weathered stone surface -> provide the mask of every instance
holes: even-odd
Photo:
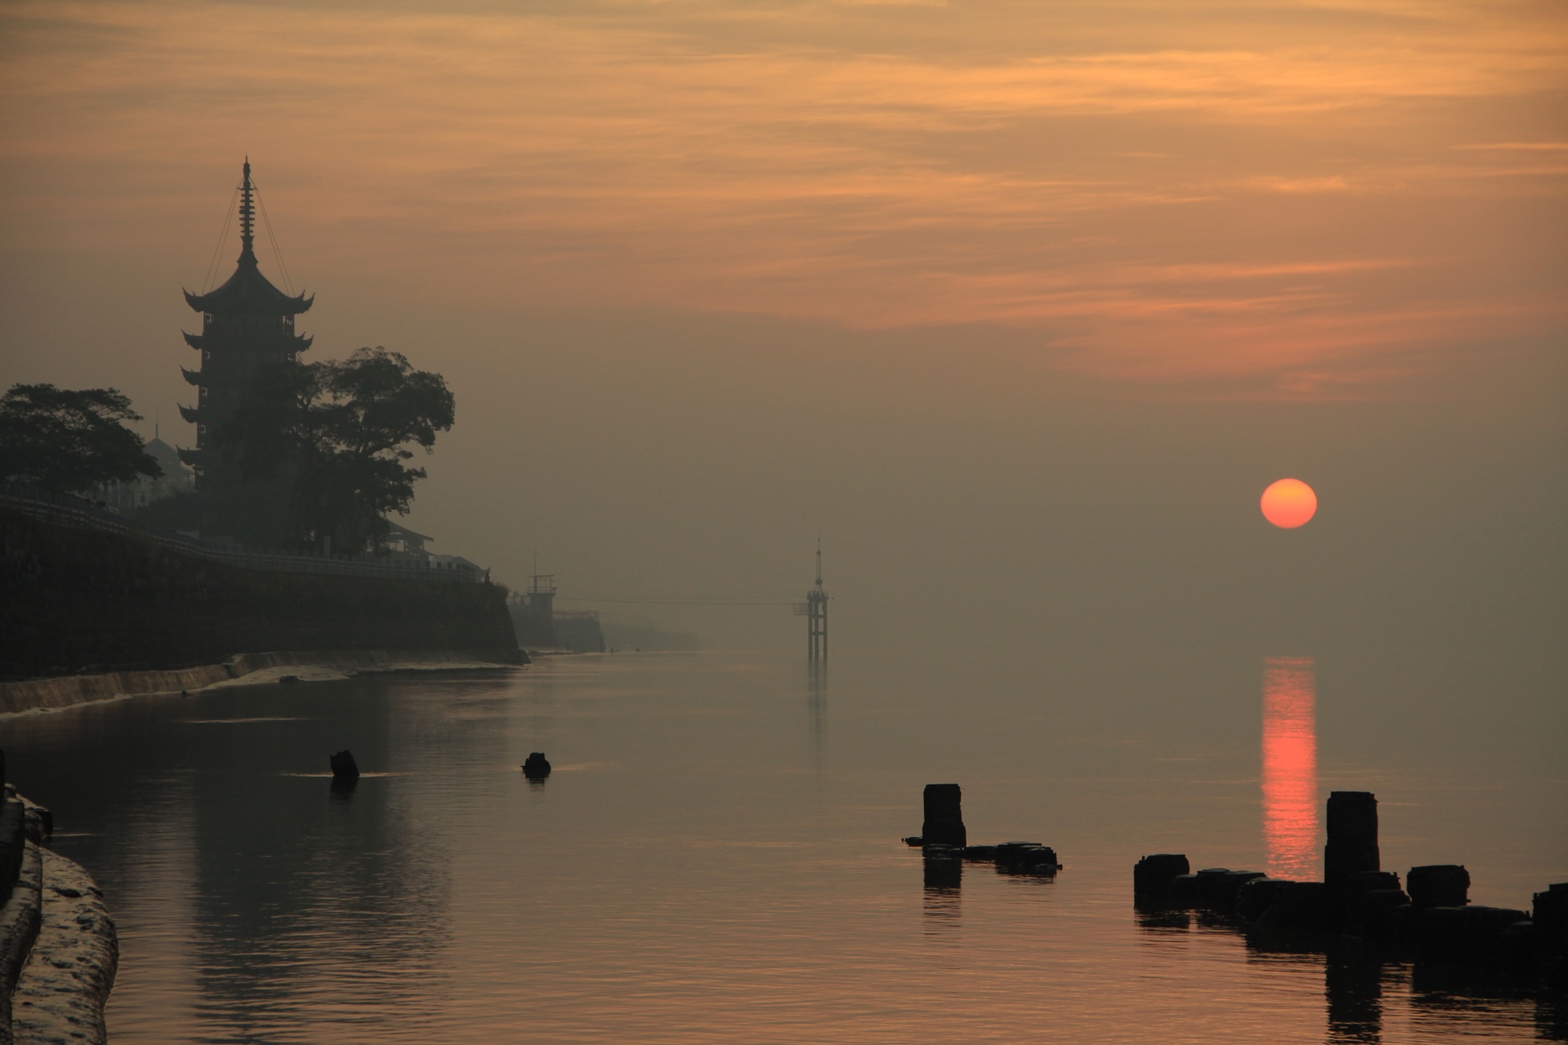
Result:
[[[1426,865],[1411,868],[1406,879],[1406,888],[1411,897],[1412,905],[1419,910],[1436,907],[1461,907],[1468,904],[1469,873],[1463,865]]]
[[[352,754],[349,750],[345,749],[331,755],[329,759],[330,768],[335,779],[350,779],[357,780],[360,775],[360,771]]]
[[[106,1040],[103,1011],[117,973],[118,951],[116,931],[100,890],[81,866],[45,848],[41,853],[43,886],[41,929],[12,998],[12,1030],[16,1045],[102,1045]]]
[[[1165,896],[1172,878],[1190,873],[1190,865],[1185,854],[1154,854],[1141,857],[1134,869],[1134,894],[1152,897]]]
[[[42,858],[40,847],[24,841],[16,878],[0,911],[0,1041],[5,1041],[4,1028],[10,1027],[12,995],[39,932],[41,921]]]
[[[1345,879],[1354,874],[1380,870],[1377,805],[1376,796],[1369,792],[1336,791],[1331,793],[1327,805],[1327,843],[1325,851],[1325,882],[1335,891]]]
[[[924,821],[921,835],[926,846],[939,845],[962,849],[967,843],[967,835],[961,812],[961,787],[956,784],[927,784],[924,790]]]
[[[1038,843],[1014,841],[995,846],[994,860],[999,871],[1015,873],[1054,875],[1060,867],[1054,848]]]
[[[521,766],[525,776],[530,779],[544,779],[550,775],[552,768],[544,753],[540,752],[532,752]]]
[[[1410,906],[1410,899],[1402,889],[1372,889],[1360,894],[1354,914],[1354,928],[1363,937],[1370,940],[1393,940],[1400,935],[1402,917],[1407,916]]]

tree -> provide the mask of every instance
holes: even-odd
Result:
[[[380,547],[387,533],[386,513],[406,514],[413,496],[413,484],[426,476],[425,470],[405,464],[415,455],[410,445],[432,450],[438,432],[452,428],[456,403],[440,374],[415,370],[404,355],[379,347],[359,349],[346,360],[312,364],[284,363],[258,369],[252,379],[246,402],[214,436],[220,451],[234,455],[246,477],[255,480],[285,479],[290,492],[289,539],[303,546],[319,546],[326,537],[336,549],[355,550]]]
[[[142,439],[121,422],[141,420],[125,395],[112,388],[69,390],[47,384],[14,384],[0,399],[0,477],[27,482],[54,493],[81,493],[104,483],[134,480],[142,476],[157,478],[163,474],[159,463],[143,450]]]

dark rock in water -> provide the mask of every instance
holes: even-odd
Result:
[[[1407,876],[1406,885],[1413,907],[1419,910],[1437,907],[1462,907],[1468,904],[1468,892],[1470,877],[1464,865],[1426,865],[1412,868]]]
[[[1520,925],[1530,925],[1528,913],[1519,910],[1478,906],[1417,908],[1412,915],[1411,939],[1431,956],[1450,963],[1472,965],[1516,965],[1527,959],[1534,942],[1534,930]]]
[[[1188,906],[1197,906],[1199,896],[1198,881],[1198,875],[1189,873],[1173,877],[1167,884],[1165,899],[1174,904]]]
[[[331,781],[329,787],[334,797],[341,798],[346,798],[354,793],[359,781],[359,776],[335,776]]]
[[[1325,850],[1325,882],[1336,892],[1340,883],[1353,874],[1380,870],[1377,804],[1375,795],[1369,792],[1335,791],[1330,794],[1327,805],[1327,844]]]
[[[1553,883],[1546,891],[1533,894],[1534,920],[1542,947],[1549,952],[1560,954],[1568,953],[1568,883]]]
[[[1238,892],[1247,882],[1265,877],[1263,872],[1221,869],[1215,872],[1200,871],[1198,877],[1199,900],[1205,906],[1216,911],[1230,911],[1234,909]]]
[[[1136,895],[1159,897],[1166,895],[1170,881],[1176,877],[1190,873],[1190,865],[1185,854],[1155,854],[1141,857],[1134,869],[1134,891]]]
[[[939,845],[962,849],[967,843],[967,835],[961,812],[961,787],[956,784],[927,784],[924,790],[924,821],[921,835],[925,846]]]
[[[994,859],[999,871],[1017,873],[1054,875],[1060,868],[1055,851],[1052,847],[1032,842],[1013,841],[994,846]]]
[[[360,771],[354,758],[350,751],[345,749],[330,756],[329,762],[331,770],[335,779],[346,779],[357,780],[360,775]]]
[[[909,847],[923,847],[923,839],[919,836],[907,836],[901,840]]]
[[[1402,889],[1372,889],[1359,895],[1355,909],[1351,914],[1350,924],[1364,939],[1384,941],[1397,939],[1402,932],[1403,920],[1408,917],[1411,902],[1408,896]]]
[[[552,767],[543,752],[532,752],[521,766],[525,777],[531,779],[544,779],[550,775]]]
[[[998,847],[993,845],[982,845],[978,846],[966,846],[962,851],[963,859],[981,862],[994,862],[997,858]]]
[[[1288,880],[1257,877],[1242,883],[1236,893],[1234,903],[1235,912],[1243,920],[1250,923],[1258,921],[1272,904],[1279,889],[1288,884]]]
[[[1269,907],[1256,922],[1262,926],[1297,932],[1318,932],[1326,929],[1330,921],[1331,906],[1325,882],[1281,882]]]
[[[1361,927],[1361,897],[1370,892],[1391,893],[1402,895],[1398,876],[1395,872],[1375,871],[1363,871],[1351,874],[1340,880],[1334,891],[1339,910],[1341,929],[1350,936],[1363,935]]]
[[[289,685],[297,684],[301,682],[301,678],[296,675],[284,675],[278,678],[278,684]]]

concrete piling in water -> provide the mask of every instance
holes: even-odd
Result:
[[[1325,884],[1337,892],[1348,879],[1355,874],[1380,871],[1377,805],[1375,795],[1369,792],[1335,791],[1330,794],[1327,805],[1327,842],[1325,850]]]
[[[941,845],[962,849],[967,845],[967,834],[961,811],[961,788],[957,783],[947,784],[927,784],[924,790],[924,818],[921,837],[925,846]]]

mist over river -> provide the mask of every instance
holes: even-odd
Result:
[[[0,741],[19,790],[55,811],[55,846],[96,875],[119,925],[123,958],[107,1017],[114,1042],[1080,1042],[1436,1042],[1549,1040],[1565,1017],[1525,989],[1448,982],[1358,954],[1251,950],[1240,932],[1196,914],[1143,918],[1132,907],[1131,867],[1143,853],[1186,852],[1194,864],[1321,876],[1323,800],[1336,788],[1378,793],[1384,869],[1448,861],[1469,866],[1474,902],[1528,908],[1531,893],[1568,877],[1568,781],[1555,717],[1533,729],[1526,713],[1563,682],[1559,664],[1432,652],[1379,656],[1148,647],[1116,650],[835,654],[827,677],[811,678],[801,655],[717,653],[548,657],[522,670],[229,688],[0,719]],[[1054,846],[1066,868],[1053,878],[1001,874],[988,864],[965,864],[959,886],[927,887],[920,854],[899,841],[920,831],[923,784],[958,781],[971,842],[1030,839]],[[350,794],[331,791],[326,756],[347,746],[366,774]],[[518,766],[535,749],[555,763],[546,782],[525,781]]]

